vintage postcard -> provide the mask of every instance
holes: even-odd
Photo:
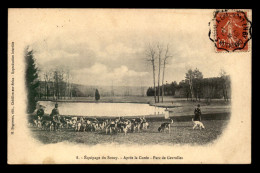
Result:
[[[251,81],[252,39],[252,10],[248,9],[29,9],[9,8],[8,13],[8,136],[8,164],[251,164]]]

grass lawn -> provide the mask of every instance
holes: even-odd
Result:
[[[183,121],[173,123],[171,127],[171,133],[159,133],[157,130],[161,123],[165,121],[159,120],[150,122],[150,127],[148,130],[144,130],[139,133],[127,133],[126,137],[123,133],[112,134],[105,134],[105,132],[76,132],[71,129],[63,129],[60,131],[55,132],[53,131],[50,132],[41,130],[34,127],[30,127],[33,136],[40,141],[46,144],[62,142],[66,141],[74,143],[83,143],[87,145],[92,145],[108,143],[127,144],[131,145],[132,144],[146,145],[149,144],[171,144],[169,145],[178,144],[183,144],[200,145],[207,144],[214,141],[220,135],[221,135],[223,130],[229,121],[227,120],[208,120],[202,121],[206,129],[202,130],[196,129],[198,130],[192,130],[192,122],[188,121]]]

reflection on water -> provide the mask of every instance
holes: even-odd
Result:
[[[76,103],[58,102],[59,106],[59,110],[61,115],[70,115],[91,116],[116,116],[114,117],[121,116],[128,116],[145,115],[164,114],[165,114],[164,108],[162,108],[151,106],[147,104],[125,103]],[[47,101],[39,101],[39,105],[40,104],[46,107],[45,109],[45,113],[50,114],[53,108],[54,108],[55,102]]]

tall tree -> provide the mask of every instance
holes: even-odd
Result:
[[[158,52],[158,95],[157,96],[158,100],[157,100],[159,104],[160,100],[160,77],[161,73],[160,75],[161,61],[161,56],[163,49],[162,47],[158,42],[157,46]]]
[[[195,90],[196,92],[196,101],[198,98],[198,96],[201,88],[200,85],[201,82],[200,82],[203,77],[202,73],[196,68],[194,71],[191,69],[187,70],[189,71],[187,72],[185,77],[188,82],[190,87],[191,99],[192,101],[195,97]]]
[[[200,99],[198,100],[200,100],[201,90],[202,86],[201,85],[201,81],[203,78],[203,76],[202,71],[201,73],[197,67],[193,72],[194,79],[193,86],[194,91],[195,89],[194,93],[196,93],[196,100]]]
[[[70,70],[68,69],[67,69],[65,74],[67,75],[65,75],[66,79],[66,87],[65,92],[66,90],[65,95],[66,96],[69,98],[73,97],[72,96],[71,88],[71,84],[70,80],[71,80]]]
[[[25,57],[26,67],[25,76],[27,92],[27,111],[28,113],[32,113],[36,108],[36,104],[37,102],[36,98],[37,94],[37,88],[39,85],[38,75],[38,71],[35,63],[34,54],[33,50],[29,50],[29,47],[27,47],[25,51]]]
[[[48,70],[49,71],[45,71],[43,75],[44,75],[45,89],[45,99],[48,99],[49,93],[49,87],[50,89],[49,84],[51,81],[52,75],[52,71]]]
[[[222,82],[222,88],[224,101],[227,102],[229,101],[228,92],[228,91],[230,87],[230,78],[223,69],[221,69],[220,74],[220,79],[222,80],[221,84]]]
[[[168,58],[172,56],[170,56],[168,55],[169,49],[169,44],[167,44],[167,45],[164,58],[163,61],[163,68],[162,83],[162,101],[163,103],[164,91],[164,82],[165,70]]]
[[[171,83],[170,88],[172,95],[173,97],[175,94],[175,92],[178,85],[176,81],[175,81]]]
[[[54,70],[54,88],[55,92],[54,93],[54,97],[56,100],[59,99],[59,77],[57,69],[55,72]]]
[[[151,63],[153,72],[153,78],[154,92],[155,90],[154,94],[154,98],[156,104],[157,101],[156,100],[156,94],[155,79],[155,52],[156,54],[154,47],[150,44],[149,44],[147,49],[146,52],[146,56],[148,57],[147,60],[148,61]]]
[[[194,97],[193,86],[193,80],[194,76],[192,75],[194,75],[192,69],[189,69],[188,72],[187,72],[185,77],[189,84],[190,90],[190,94],[191,92],[190,97],[191,95],[191,99],[192,101]]]
[[[63,97],[64,98],[65,98],[66,88],[66,82],[64,82],[65,77],[65,73],[64,69],[60,68],[55,70],[54,69],[53,76],[54,82],[53,84],[55,92],[54,93],[54,99],[62,99],[62,95]]]

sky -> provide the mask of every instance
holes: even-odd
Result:
[[[213,17],[213,10],[133,10],[135,9],[123,10],[82,9],[74,10],[38,10],[36,15],[31,15],[26,19],[25,24],[32,35],[28,40],[31,49],[33,49],[37,65],[40,71],[40,77],[46,71],[57,69],[66,69],[70,71],[73,83],[88,85],[106,85],[131,86],[153,86],[152,73],[152,67],[147,60],[146,50],[149,44],[156,47],[158,43],[163,47],[163,56],[167,43],[169,46],[169,53],[170,57],[165,71],[165,82],[170,83],[174,81],[179,82],[185,78],[185,72],[190,68],[197,68],[202,72],[204,77],[217,77],[222,68],[228,73],[232,65],[227,59],[227,53],[216,53],[213,44],[209,39],[208,35],[209,29],[209,23]]]

